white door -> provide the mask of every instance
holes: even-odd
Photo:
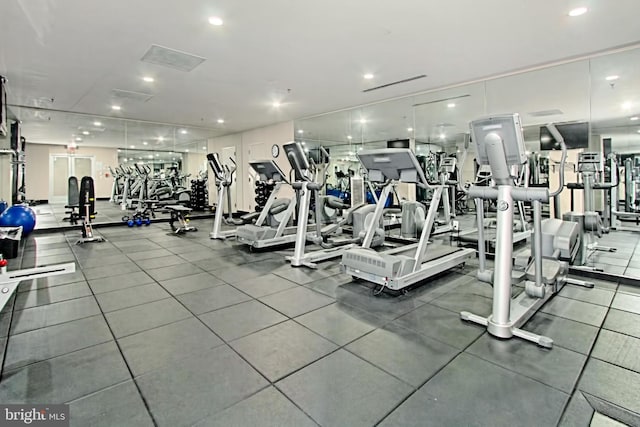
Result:
[[[80,156],[61,154],[50,155],[49,203],[68,203],[68,178],[75,175],[78,179],[78,186],[83,176],[89,176],[94,177],[94,158],[89,156]]]

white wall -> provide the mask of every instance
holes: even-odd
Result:
[[[294,128],[293,121],[288,121],[231,135],[209,139],[208,144],[208,152],[216,152],[222,156],[222,152],[225,147],[235,147],[236,157],[238,168],[236,174],[236,191],[237,197],[236,210],[255,211],[254,190],[253,182],[254,176],[247,162],[252,159],[274,159],[271,155],[271,148],[275,143],[280,149],[280,154],[275,160],[284,172],[288,173],[291,168],[281,146],[294,139]],[[217,196],[213,177],[210,171],[209,187],[210,203],[215,202]],[[289,197],[293,196],[293,191],[285,190],[282,197]]]
[[[25,154],[26,174],[26,198],[32,200],[47,200],[49,197],[49,181],[50,177],[49,158],[51,154],[67,154],[66,147],[61,145],[37,144],[26,144]],[[118,163],[117,148],[79,147],[75,153],[80,156],[92,156],[94,159],[94,181],[96,198],[110,198],[113,179],[110,174],[108,167],[110,166],[115,167]]]

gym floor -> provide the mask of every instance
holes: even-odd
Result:
[[[211,241],[208,236],[212,220],[195,220],[198,232],[175,237],[164,223],[139,228],[115,227],[97,230],[108,242],[75,246],[78,232],[31,235],[11,268],[75,261],[77,273],[22,283],[13,301],[0,314],[0,344],[5,351],[0,386],[0,403],[70,403],[73,426],[308,426],[486,425],[490,426],[611,425],[609,417],[640,426],[640,287],[598,280],[593,290],[567,286],[527,323],[525,328],[554,338],[554,349],[547,350],[517,339],[502,341],[489,337],[482,327],[460,321],[461,309],[488,316],[491,310],[491,286],[475,281],[475,261],[399,296],[373,296],[371,288],[339,273],[339,261],[324,263],[319,270],[294,269],[285,263],[282,252],[251,253],[234,242]],[[638,235],[620,232],[615,240],[619,253],[640,266]]]

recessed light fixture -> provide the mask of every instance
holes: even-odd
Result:
[[[117,152],[119,153],[123,150],[120,149],[118,149]]]
[[[276,101],[272,103],[272,106],[276,108],[279,108],[281,105],[281,103],[277,101]]]
[[[128,162],[128,159],[126,158],[125,157],[124,162]]]
[[[164,137],[160,136],[156,139],[160,142],[163,142],[164,141]]]
[[[154,77],[146,76],[142,79],[146,82],[151,83],[155,81]]]
[[[359,151],[363,150],[363,147],[361,146],[359,147],[358,148]]]
[[[309,149],[308,148],[304,148],[304,152],[308,153],[309,151]]]
[[[618,79],[620,77],[617,75],[610,75],[605,78],[606,81],[613,81]]]
[[[305,141],[301,141],[301,144],[304,145],[307,143]]]
[[[630,109],[632,107],[632,103],[628,101],[622,104],[622,108],[625,109]]]
[[[154,156],[150,154],[149,156],[148,154],[148,158],[152,159],[153,157]]]
[[[414,130],[412,129],[414,128],[411,127],[407,128],[408,133],[409,132],[412,132]]]
[[[96,122],[93,122],[93,125],[97,127],[102,126],[102,123],[98,121],[94,121]]]
[[[77,137],[76,136],[75,141],[80,142],[82,141],[82,138],[81,137]]]
[[[173,151],[170,151],[169,154],[173,154]]]
[[[208,148],[205,146],[203,146],[202,149],[205,150]]]
[[[148,142],[146,141],[141,142],[144,144],[142,145],[148,145]]]
[[[352,140],[352,136],[350,135],[348,135],[347,138],[348,140]]]
[[[361,118],[359,121],[359,123],[364,124],[368,121],[364,118]]]
[[[577,7],[579,8],[572,9],[568,14],[569,16],[574,17],[580,16],[586,13],[589,10],[585,7]]]
[[[113,105],[111,106],[112,110],[116,111],[120,111],[121,110],[121,106],[117,105]]]
[[[225,122],[225,120],[221,118],[219,118],[218,120],[217,118],[217,123],[220,124],[224,124]]]
[[[220,17],[214,16],[210,17],[209,16],[208,22],[212,25],[216,26],[220,26],[223,25],[224,22]]]
[[[189,151],[189,149],[187,149],[184,151],[188,153]]]
[[[449,108],[455,108],[456,106],[456,104],[454,103],[448,103],[447,106]]]
[[[185,129],[183,129],[179,132],[182,134],[187,134],[187,130]]]
[[[639,117],[637,116],[632,117],[630,119],[631,121],[635,121],[639,120]]]
[[[363,75],[364,79],[365,79],[369,80],[374,78],[374,75],[370,73],[367,73]]]
[[[444,140],[446,137],[447,136],[443,133],[442,132],[439,136],[441,140]]]
[[[91,133],[87,131],[83,131],[82,134],[84,135],[88,135]]]
[[[640,129],[636,132],[640,133]]]
[[[159,153],[158,155],[156,152],[155,157],[159,157]]]
[[[133,158],[129,158],[129,161],[133,161],[134,159]]]
[[[133,149],[135,148],[135,145],[130,145],[130,148]]]
[[[300,129],[297,131],[299,134],[303,134],[304,132],[304,130]]]

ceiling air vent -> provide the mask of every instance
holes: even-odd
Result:
[[[420,75],[393,82],[385,84],[375,87],[363,90],[364,93],[373,91],[385,88],[396,85],[410,82],[416,80],[424,78],[428,76],[425,74],[421,75]]]
[[[150,100],[153,96],[152,94],[143,93],[139,92],[123,90],[119,89],[112,89],[112,96],[116,99],[122,100],[126,100],[138,102],[146,102]]]
[[[536,117],[542,117],[556,115],[562,115],[563,113],[564,112],[558,109],[552,109],[550,110],[545,110],[527,113],[531,116]]]
[[[456,96],[429,101],[415,104],[413,104],[413,107],[417,107],[419,106],[433,104],[447,101],[451,101],[468,97],[472,96],[469,94],[463,94],[465,95]]]
[[[191,54],[168,48],[156,45],[151,45],[151,46],[141,59],[142,61],[159,65],[183,71],[190,72],[207,59]]]

